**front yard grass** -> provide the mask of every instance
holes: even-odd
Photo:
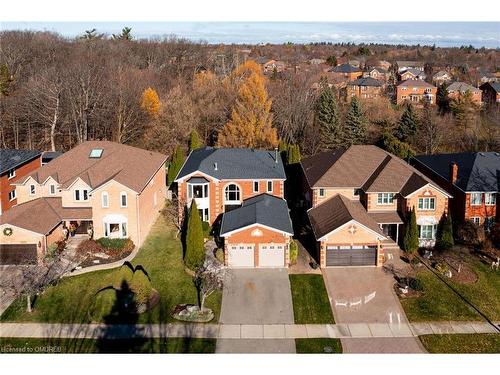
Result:
[[[141,339],[137,338],[124,340],[120,339],[114,340],[78,339],[54,338],[50,339],[40,338],[0,338],[1,353],[32,353],[36,354],[45,353],[138,353],[215,353],[216,339],[186,338],[175,338],[163,339],[159,338],[149,339]]]
[[[188,303],[197,304],[197,292],[191,277],[185,272],[182,257],[182,246],[180,240],[175,237],[175,229],[169,226],[164,217],[160,216],[132,263],[136,265],[142,265],[150,277],[154,288],[159,292],[161,297],[158,305],[149,311],[139,315],[138,323],[177,322],[169,315],[174,306],[180,303]],[[57,285],[46,289],[35,301],[32,314],[26,312],[26,298],[21,297],[12,304],[1,316],[0,321],[80,323],[90,323],[89,313],[95,293],[102,288],[111,285],[114,275],[120,268],[110,270],[98,271],[62,279]],[[219,318],[221,299],[221,292],[209,296],[206,306],[214,310],[216,322]],[[108,299],[109,308],[103,308],[108,312],[113,302],[113,298]],[[101,319],[95,319],[101,322],[104,317],[101,313]]]
[[[340,339],[328,338],[313,338],[311,339],[295,339],[296,352],[300,354],[338,354],[343,352],[341,343]]]
[[[500,335],[495,333],[491,334],[452,334],[428,335],[418,336],[421,342],[429,353],[500,353]]]
[[[294,318],[296,324],[334,324],[334,319],[327,291],[323,279],[322,275],[312,274],[289,274],[293,304]]]
[[[427,269],[423,269],[417,272],[417,277],[423,285],[423,295],[417,297],[401,298],[401,303],[409,320],[413,322],[428,321],[451,321],[482,320],[482,317],[451,290],[435,275]],[[468,300],[478,308],[493,321],[500,320],[500,285],[500,273],[491,269],[473,256],[467,258],[468,263],[478,276],[478,281],[472,284],[461,284],[448,280],[448,282]]]

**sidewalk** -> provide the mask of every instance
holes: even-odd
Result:
[[[426,323],[394,324],[379,323],[327,324],[329,325],[311,324],[235,325],[223,324],[147,324],[106,326],[105,324],[60,324],[38,323],[0,323],[0,337],[65,338],[91,338],[95,339],[105,337],[109,339],[120,339],[134,337],[144,337],[153,338],[176,337],[210,338],[219,339],[283,339],[306,338],[363,338],[412,337],[425,334],[498,333],[490,324],[482,322],[430,322]]]

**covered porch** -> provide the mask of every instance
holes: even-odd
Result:
[[[397,245],[399,242],[400,234],[401,230],[401,226],[404,222],[401,217],[397,211],[391,211],[387,212],[367,212],[377,223],[385,236],[393,240]]]

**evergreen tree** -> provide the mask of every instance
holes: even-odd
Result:
[[[414,208],[410,211],[409,220],[407,224],[405,236],[403,242],[403,250],[410,255],[414,255],[417,251],[419,247],[418,228],[417,229],[416,216],[415,209]]]
[[[300,163],[301,158],[300,149],[299,145],[294,144],[290,144],[289,146],[288,144],[287,155],[287,163],[289,164],[293,164]]]
[[[360,101],[355,96],[351,100],[350,106],[347,115],[343,131],[344,144],[350,145],[357,144],[363,144],[366,140],[367,133],[366,126],[366,122],[363,113]]]
[[[121,30],[123,31],[119,34],[114,34],[112,35],[113,39],[118,40],[125,40],[129,41],[133,39],[131,32],[132,28],[128,27],[125,27]]]
[[[469,90],[456,98],[450,101],[450,107],[453,114],[455,118],[457,125],[465,131],[471,128],[474,122],[475,116],[478,108],[473,99],[472,93]]]
[[[387,131],[382,134],[381,144],[382,148],[398,157],[402,159],[407,160],[415,155],[415,151],[411,147],[410,145],[404,142],[400,141],[394,136]]]
[[[447,215],[443,215],[439,224],[438,229],[436,236],[436,248],[440,250],[444,250],[451,249],[454,245],[453,230],[453,226],[451,216],[449,213]]]
[[[439,87],[438,87],[436,95],[436,103],[439,109],[439,113],[442,115],[449,113],[451,111],[450,104],[450,100],[448,95],[449,93],[447,88],[448,86],[445,82],[444,84]]]
[[[167,183],[169,187],[172,183],[173,183],[175,178],[181,169],[185,159],[185,156],[183,151],[179,144],[175,150],[169,165],[167,177]]]
[[[189,214],[187,226],[185,255],[184,260],[185,264],[190,270],[195,270],[202,265],[205,259],[205,255],[202,222],[195,200],[193,198]]]
[[[417,132],[419,127],[419,120],[411,104],[408,104],[405,109],[399,122],[395,132],[396,137],[400,140],[404,142],[410,143]]]
[[[336,149],[342,142],[341,135],[340,112],[332,89],[327,84],[323,84],[321,93],[317,103],[316,116],[320,129],[323,147],[329,149]]]
[[[326,59],[326,63],[331,66],[337,66],[337,60],[336,56],[332,55],[330,56]]]
[[[190,134],[189,143],[188,141],[189,152],[190,152],[196,149],[203,147],[203,144],[199,136],[198,132],[194,129],[193,129]]]

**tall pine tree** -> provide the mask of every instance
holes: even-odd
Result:
[[[184,152],[180,146],[178,145],[176,148],[169,165],[167,177],[167,183],[169,187],[172,183],[173,183],[175,178],[181,169],[185,159]]]
[[[353,97],[350,104],[346,119],[343,130],[343,140],[345,145],[361,144],[365,143],[367,134],[366,123],[362,109],[361,104],[357,98],[358,97]]]
[[[398,139],[404,142],[411,143],[410,141],[413,139],[417,132],[419,127],[419,120],[411,104],[408,104],[405,109],[398,123],[398,127],[396,128],[395,135]]]
[[[342,144],[340,117],[339,109],[332,89],[327,84],[323,84],[321,93],[317,103],[316,116],[318,123],[320,127],[322,146],[327,149],[334,149]]]

